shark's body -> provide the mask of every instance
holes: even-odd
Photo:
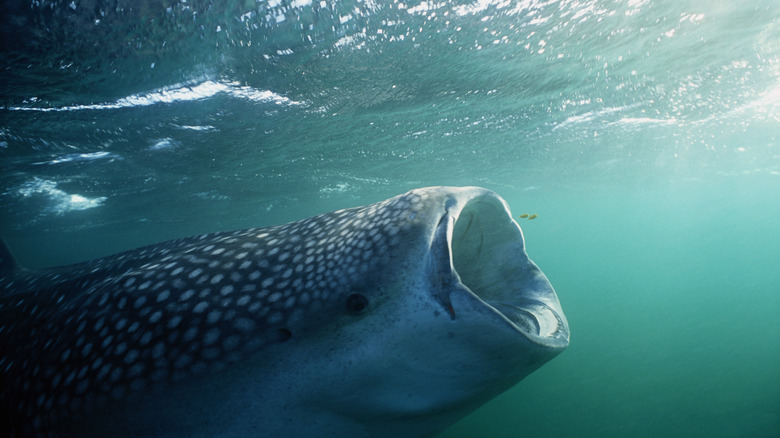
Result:
[[[210,234],[171,241],[72,266],[31,273],[16,266],[4,246],[0,252],[0,434],[13,436],[306,437],[412,437],[432,435],[508,388],[560,352],[568,343],[568,326],[552,286],[525,253],[522,233],[502,199],[486,189],[436,187],[416,190],[376,204],[333,212],[280,226]]]

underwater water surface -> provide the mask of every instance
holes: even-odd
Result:
[[[212,231],[279,224],[332,210],[375,202],[416,187],[432,185],[480,185],[496,191],[507,200],[524,231],[529,253],[554,284],[571,327],[571,345],[564,353],[439,436],[443,438],[482,436],[779,437],[780,433],[780,117],[780,8],[775,1],[491,1],[177,1],[95,2],[91,1],[4,1],[0,22],[3,54],[0,65],[0,234],[23,265],[38,268],[77,262],[168,239]]]

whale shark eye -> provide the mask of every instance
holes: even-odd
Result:
[[[347,311],[352,315],[359,315],[365,312],[368,306],[368,299],[364,296],[360,294],[351,294],[347,299]]]
[[[282,328],[278,329],[277,336],[278,334],[278,339],[280,342],[284,342],[288,340],[289,340],[292,335],[292,334],[288,329]]]

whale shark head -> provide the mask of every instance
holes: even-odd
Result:
[[[332,415],[370,424],[358,430],[369,430],[368,436],[425,436],[439,431],[508,388],[561,352],[569,343],[568,324],[553,288],[543,273],[527,256],[522,231],[513,219],[505,202],[493,192],[479,188],[436,187],[412,191],[376,207],[381,219],[374,223],[389,234],[382,240],[386,253],[364,281],[350,292],[366,297],[366,310],[329,334],[340,341],[336,350],[320,350],[318,356],[328,359],[313,367],[326,382],[341,382],[337,385],[315,385],[310,396]]]
[[[0,377],[4,426],[20,435],[52,431],[63,436],[224,436],[414,437],[434,434],[507,389],[562,351],[569,344],[568,324],[550,282],[526,254],[522,231],[499,196],[482,188],[431,187],[412,191],[376,204],[337,211],[281,226],[211,234],[172,241],[69,267],[31,273],[14,266],[7,251],[0,252],[0,317]]]

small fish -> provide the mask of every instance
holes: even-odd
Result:
[[[531,220],[532,220],[538,217],[538,215],[537,214],[533,214],[529,216],[528,219]]]
[[[518,217],[524,219],[525,219],[529,217],[529,214],[522,214]]]

